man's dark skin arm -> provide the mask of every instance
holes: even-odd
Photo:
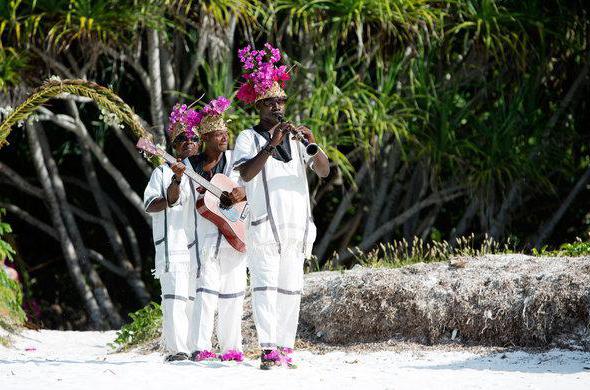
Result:
[[[161,197],[154,199],[148,206],[146,210],[149,213],[159,212],[165,210],[167,206],[167,202],[165,198]]]

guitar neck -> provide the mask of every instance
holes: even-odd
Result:
[[[218,198],[222,196],[222,191],[217,187],[213,185],[206,179],[198,174],[193,170],[185,169],[184,174],[185,175],[214,195]],[[177,162],[175,158],[162,149],[158,148],[159,153],[169,164],[173,164]]]

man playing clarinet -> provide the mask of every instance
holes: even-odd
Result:
[[[253,50],[249,45],[238,52],[244,67],[246,81],[238,91],[237,98],[247,103],[253,104],[259,115],[259,123],[252,128],[242,131],[237,138],[234,153],[234,169],[238,171],[245,184],[246,193],[250,207],[248,254],[248,266],[250,270],[254,313],[259,343],[262,350],[260,369],[268,369],[281,365],[293,366],[291,355],[296,335],[303,282],[304,258],[309,257],[316,237],[316,229],[312,219],[306,170],[309,166],[320,178],[329,175],[329,160],[320,148],[312,157],[304,144],[289,135],[297,132],[305,140],[305,144],[316,142],[310,129],[283,121],[286,101],[286,94],[279,83],[289,79],[285,66],[275,66],[281,56],[278,50],[267,44],[263,50]]]

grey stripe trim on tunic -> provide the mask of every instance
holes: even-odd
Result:
[[[242,292],[233,293],[229,293],[225,294],[219,293],[219,298],[222,299],[226,299],[235,298],[243,296],[245,296],[245,291],[240,291]]]
[[[198,293],[200,292],[218,296],[221,299],[235,298],[243,296],[245,296],[245,291],[243,291],[235,293],[229,293],[223,294],[225,293],[220,293],[217,291],[212,290],[204,288],[199,288],[195,291]]]
[[[239,165],[251,159],[244,157],[239,160],[235,161],[233,165],[233,169],[235,169],[239,167]]]
[[[276,291],[279,293],[287,295],[301,295],[301,290],[288,290],[275,287],[270,287],[266,286],[264,287],[257,287],[253,288],[254,293],[255,292],[264,291]]]
[[[161,197],[158,196],[154,196],[148,199],[144,202],[144,208],[147,209],[152,202],[157,199]]]
[[[277,244],[279,255],[281,252],[281,245],[276,225],[274,220],[270,203],[270,199],[266,174],[266,163],[262,170],[263,189],[264,189],[266,205],[267,209],[267,213],[273,234],[274,237]],[[260,145],[257,134],[254,134],[254,138],[256,146],[258,153],[260,152]]]
[[[179,295],[171,294],[164,294],[163,297],[163,299],[172,299],[176,300],[187,301],[187,298]]]
[[[276,344],[272,343],[260,343],[260,347],[265,348],[275,348],[276,346]]]
[[[268,215],[267,215],[262,218],[251,222],[251,226],[256,226],[264,222],[265,222],[270,219],[269,218]]]

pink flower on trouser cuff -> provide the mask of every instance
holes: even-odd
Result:
[[[214,353],[210,351],[206,350],[200,352],[199,353],[196,357],[195,361],[201,361],[211,359],[216,359],[218,356]]]
[[[228,350],[227,352],[222,355],[221,355],[220,359],[223,361],[233,361],[242,362],[244,358],[244,356],[242,352],[235,350]]]
[[[289,355],[293,353],[293,349],[291,348],[283,347],[279,347],[279,349],[281,356],[282,364],[290,365],[292,362],[292,357]]]
[[[263,355],[263,359],[275,361],[280,363],[281,359],[281,355],[277,350],[273,350]]]
[[[293,352],[293,350],[289,348],[281,348],[278,350],[273,350],[262,357],[267,360],[271,360],[280,365],[289,366],[292,362],[292,358],[287,355]]]

